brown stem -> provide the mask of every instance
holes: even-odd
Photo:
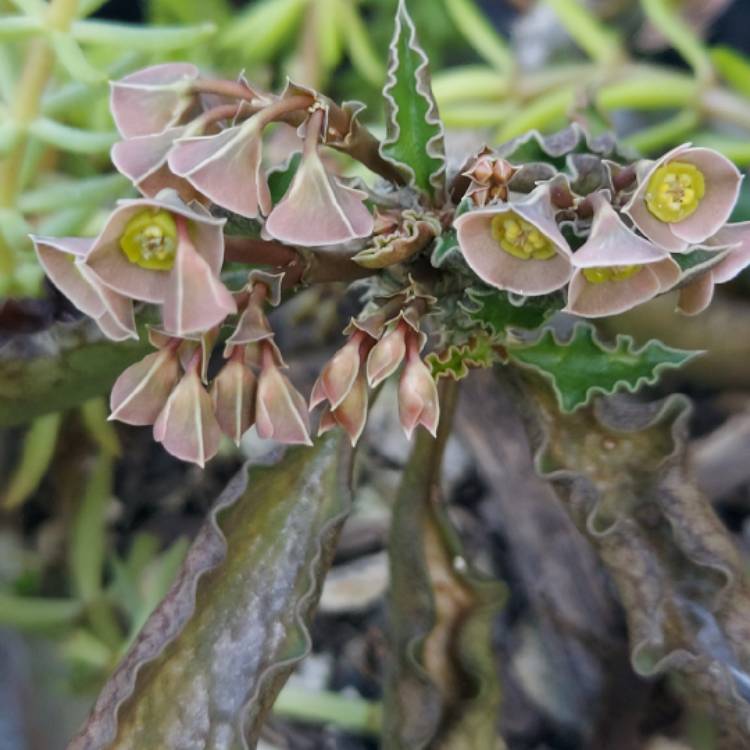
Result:
[[[192,88],[195,93],[209,93],[239,99],[246,101],[259,103],[263,103],[263,97],[253,90],[241,82],[221,79],[199,79],[193,83]]]
[[[292,248],[279,242],[235,236],[225,236],[225,260],[232,262],[237,262],[250,264],[269,265],[280,267],[284,267],[294,263],[300,255]]]

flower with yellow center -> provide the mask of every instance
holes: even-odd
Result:
[[[681,221],[695,212],[705,194],[705,176],[694,164],[678,161],[672,161],[664,164],[655,171],[649,181],[644,199],[649,211],[660,220],[669,223],[675,223]]]
[[[171,213],[162,209],[147,208],[137,213],[128,220],[119,242],[121,249],[129,261],[144,269],[168,271],[174,267],[177,245],[177,229],[175,219]]]
[[[598,284],[606,282],[621,282],[633,277],[642,267],[641,263],[631,265],[602,267],[591,267],[582,269],[583,275],[587,281],[593,284]]]
[[[522,218],[513,210],[495,215],[491,222],[491,228],[492,236],[501,248],[513,257],[523,260],[551,260],[556,254],[556,248],[549,238],[536,227]]]

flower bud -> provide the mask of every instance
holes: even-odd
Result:
[[[309,434],[309,417],[305,400],[288,379],[282,373],[277,364],[273,353],[267,342],[263,341],[262,367],[258,380],[256,403],[256,430],[261,438],[272,439],[282,443],[312,445]]]
[[[435,437],[440,414],[438,393],[436,384],[429,369],[420,358],[416,336],[410,336],[409,343],[409,350],[406,364],[400,379],[398,395],[400,421],[407,437],[411,438],[414,429],[421,424]]]
[[[360,348],[365,334],[359,330],[349,340],[345,346],[338,350],[324,368],[313,387],[310,403],[311,409],[326,400],[330,403],[330,408],[334,410],[338,408],[350,392],[360,369]]]
[[[318,434],[323,434],[337,425],[343,428],[348,435],[353,447],[357,444],[366,424],[368,409],[368,391],[366,377],[362,369],[357,376],[346,396],[337,408],[333,409],[327,407],[321,418]]]
[[[170,394],[177,383],[180,373],[179,361],[175,346],[168,346],[161,350],[150,354],[135,364],[129,367],[119,376],[112,389],[110,400],[110,420],[115,419],[131,425],[150,425],[154,423],[165,405]]]
[[[215,455],[218,450],[221,438],[221,430],[214,414],[212,399],[202,384],[200,376],[200,353],[197,351],[189,368],[172,392],[154,424],[153,433],[155,440],[162,443],[167,451],[181,460],[192,462],[202,467]]]
[[[239,445],[242,435],[251,427],[255,420],[255,401],[257,386],[256,378],[244,361],[244,351],[242,347],[235,347],[230,356],[212,383],[211,394],[217,420],[223,432]]]
[[[409,329],[405,322],[400,320],[393,328],[384,334],[371,350],[367,360],[366,370],[369,385],[374,388],[396,371],[403,360],[406,353],[406,336]]]

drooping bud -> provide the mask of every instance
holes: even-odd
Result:
[[[679,267],[666,251],[639,236],[627,227],[604,196],[599,193],[589,197],[594,207],[595,214],[588,240],[573,254],[572,261],[575,270],[569,286],[567,312],[593,318],[617,314],[643,303],[674,285],[680,276]]]
[[[555,220],[556,209],[551,203],[548,184],[542,184],[521,201],[504,202],[462,214],[454,222],[461,251],[472,270],[485,282],[497,288],[528,296],[545,294],[557,290],[566,284],[572,273],[570,249]]]
[[[366,371],[369,385],[374,388],[396,371],[406,355],[406,340],[409,327],[403,320],[399,319],[397,323],[384,334],[371,350],[367,360]]]
[[[154,424],[153,433],[155,441],[162,443],[167,451],[181,460],[192,462],[202,467],[215,455],[218,450],[221,438],[221,430],[214,414],[212,400],[202,383],[200,375],[200,353],[197,351],[188,369],[172,392]]]
[[[408,340],[406,364],[400,378],[398,395],[399,411],[399,417],[407,438],[411,438],[414,430],[420,424],[428,430],[432,435],[436,436],[440,413],[438,393],[436,384],[429,369],[422,360],[419,354],[419,344],[417,334],[411,333]]]
[[[272,439],[282,443],[311,445],[309,430],[309,417],[305,400],[288,379],[282,374],[268,341],[262,341],[262,364],[258,382],[256,402],[256,430],[261,438]]]
[[[166,63],[145,68],[111,84],[110,108],[117,127],[124,138],[128,138],[159,133],[179,122],[180,118],[196,99],[191,92],[191,85],[200,75],[197,67],[188,63]]]
[[[356,445],[361,436],[367,421],[368,407],[368,389],[364,370],[361,369],[355,378],[350,389],[336,409],[327,406],[321,418],[318,434],[321,435],[338,425],[346,432],[350,439],[352,446]]]
[[[138,339],[134,316],[132,302],[126,297],[107,287],[85,264],[85,259],[94,243],[92,239],[74,238],[56,238],[32,237],[40,263],[52,283],[82,312],[94,319],[106,336],[113,340],[119,341],[131,338]]]
[[[255,422],[255,402],[257,383],[255,376],[244,361],[244,351],[242,347],[235,347],[224,365],[212,382],[211,395],[214,405],[217,420],[223,432],[239,445],[242,436]]]
[[[370,235],[373,229],[373,218],[363,201],[367,197],[364,192],[347,186],[328,174],[318,152],[318,141],[325,115],[324,110],[318,109],[310,116],[301,163],[284,197],[272,211],[264,227],[269,235],[283,242],[301,246],[320,246],[338,244]]]
[[[337,409],[348,395],[352,388],[359,372],[361,360],[360,349],[365,337],[365,333],[357,330],[351,337],[344,347],[338,350],[325,366],[314,385],[310,400],[310,409],[327,400],[333,410]]]
[[[132,425],[150,425],[154,423],[165,405],[181,374],[176,344],[180,342],[175,341],[159,351],[150,354],[135,364],[129,367],[119,376],[112,389],[110,400],[111,418]]]
[[[705,148],[692,148],[687,143],[674,149],[655,162],[641,165],[638,187],[624,210],[632,219],[638,229],[656,244],[672,252],[683,252],[692,244],[697,244],[714,235],[728,219],[736,202],[742,178],[734,164],[716,151]]]

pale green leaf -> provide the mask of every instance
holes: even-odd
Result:
[[[126,48],[131,51],[167,52],[192,46],[201,43],[216,33],[216,25],[209,22],[191,26],[148,26],[93,20],[76,21],[71,28],[73,38],[80,43]]]
[[[107,132],[90,131],[68,126],[51,119],[42,117],[33,121],[29,127],[29,132],[41,141],[64,151],[82,154],[98,154],[107,153],[115,142],[119,139],[119,135],[115,131]]]

